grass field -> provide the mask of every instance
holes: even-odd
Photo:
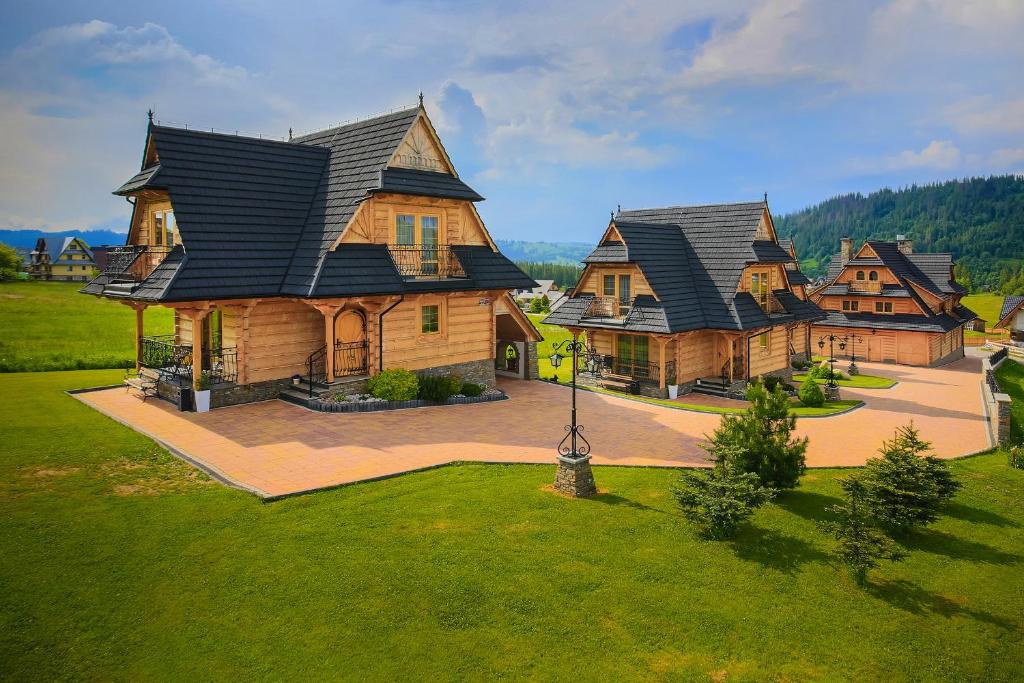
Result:
[[[108,383],[119,378],[117,370],[0,375],[0,521],[0,667],[6,680],[107,679],[321,678],[374,680],[471,678],[757,680],[1012,680],[1024,669],[1024,595],[1020,581],[1024,549],[1024,472],[1009,469],[1002,452],[953,463],[966,487],[939,523],[907,541],[908,560],[876,570],[866,591],[858,589],[830,557],[830,543],[815,526],[838,496],[840,471],[812,470],[798,489],[758,512],[735,542],[703,542],[680,515],[668,491],[678,474],[667,469],[594,468],[603,494],[591,500],[567,500],[547,492],[555,466],[473,465],[444,468],[271,503],[211,482],[142,437],[61,393],[64,388]]]
[[[549,360],[553,344],[561,342],[570,338],[568,331],[561,327],[554,325],[548,325],[541,322],[549,314],[527,314],[545,339],[537,345],[538,353],[538,368],[541,378],[549,379],[556,374],[560,382],[569,383],[571,378],[571,363],[563,362],[556,372],[552,367]],[[567,355],[563,346],[562,355]],[[585,333],[582,338],[585,340]]]
[[[121,303],[77,293],[83,282],[0,282],[0,372],[43,371],[100,368],[122,368],[134,366],[135,312]],[[146,311],[144,325],[147,334],[164,334],[173,331],[173,315],[170,309],[153,307]]]
[[[839,386],[857,388],[873,388],[882,389],[889,388],[895,385],[896,381],[890,378],[861,374],[863,375],[849,376],[847,379],[835,381]],[[802,383],[806,378],[806,374],[794,374],[791,382],[795,385]],[[821,384],[827,383],[827,379],[815,379],[816,383]]]
[[[980,317],[986,321],[986,332],[977,332],[970,330],[965,330],[965,338],[986,338],[990,339],[1007,336],[1006,331],[992,329],[999,321],[999,316],[1004,297],[996,294],[976,294],[963,297],[962,301],[963,305],[972,310]]]
[[[1024,444],[1024,366],[1012,360],[1007,360],[996,369],[996,375],[1000,385],[1005,392],[1010,395],[1012,400],[1011,412],[1011,440],[1016,444]]]

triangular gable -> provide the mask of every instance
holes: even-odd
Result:
[[[777,235],[771,214],[766,204],[755,232],[755,240],[761,240],[770,241],[778,243]]]
[[[1018,313],[1024,308],[1024,296],[1014,306],[1010,307],[1008,312],[1003,316],[994,327],[1002,329],[1011,329],[1013,320]]]
[[[506,292],[496,304],[495,309],[495,313],[505,313],[511,316],[522,330],[529,341],[536,342],[543,341],[543,337],[534,325],[532,321],[519,307],[510,293]]]
[[[599,246],[611,241],[621,242],[625,244],[620,232],[615,225],[614,219],[610,221],[604,233],[599,241]]]
[[[854,259],[865,258],[871,258],[880,259],[880,257],[875,250],[871,247],[869,243],[865,242],[853,257]]]
[[[456,170],[441,141],[425,112],[421,109],[417,117],[409,128],[404,138],[386,165],[388,168],[395,167],[450,173],[458,178]]]
[[[937,304],[940,310],[943,299],[937,296],[925,288],[908,279],[904,281],[909,285],[917,300],[925,305],[929,309],[926,311],[922,311],[922,313],[929,314],[934,314],[935,312],[931,307],[932,303]]]

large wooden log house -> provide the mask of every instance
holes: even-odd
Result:
[[[122,301],[137,310],[137,365],[159,379],[161,395],[174,400],[183,385],[197,387],[203,374],[214,381],[213,407],[275,397],[299,375],[305,387],[341,393],[360,391],[366,378],[386,368],[458,373],[468,380],[493,386],[496,372],[529,378],[530,354],[540,336],[509,295],[513,290],[537,285],[498,251],[473,203],[483,199],[460,179],[421,103],[417,107],[284,141],[158,126],[150,118],[141,171],[115,192],[133,203],[127,246],[110,252],[108,268],[82,291]],[[174,335],[158,337],[144,335],[143,311],[149,306],[168,306],[175,311]]]
[[[770,375],[789,377],[794,354],[806,355],[810,322],[825,317],[818,307],[806,300],[803,290],[806,279],[800,272],[793,251],[780,246],[766,201],[745,203],[620,211],[613,216],[596,249],[585,260],[585,270],[568,299],[544,321],[563,326],[575,335],[585,332],[592,357],[583,380],[664,397],[668,385],[678,385],[680,394],[694,389],[708,393],[736,395],[750,379]]]
[[[834,351],[839,356],[918,366],[937,366],[964,357],[964,327],[978,316],[959,302],[966,290],[954,280],[952,255],[945,253],[914,253],[912,241],[899,235],[896,241],[866,241],[855,253],[850,238],[842,238],[840,252],[832,257],[825,284],[811,293],[811,299],[827,313],[827,318],[815,324],[811,335],[816,339],[829,335],[844,337],[854,342]]]

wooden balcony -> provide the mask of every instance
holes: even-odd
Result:
[[[597,319],[622,321],[627,317],[632,306],[632,301],[624,301],[614,297],[595,297],[591,302],[581,318],[586,319]]]
[[[111,247],[107,253],[107,265],[99,276],[105,279],[105,289],[113,293],[129,294],[152,273],[155,268],[162,262],[171,251],[172,247],[158,246],[128,245],[120,247]]]
[[[388,248],[392,259],[399,273],[403,278],[418,279],[433,279],[466,278],[467,274],[457,256],[449,245],[403,245],[389,244]]]
[[[862,280],[852,280],[848,282],[850,291],[855,292],[860,292],[876,294],[882,292],[882,282],[878,281]]]

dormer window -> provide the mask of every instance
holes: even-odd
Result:
[[[856,272],[856,280],[861,281],[865,280],[865,272],[861,270]]]
[[[173,247],[175,243],[175,237],[176,225],[173,211],[169,210],[160,210],[152,212],[152,227],[153,239],[152,244],[156,246],[162,246]]]
[[[873,270],[869,272],[869,280],[872,281],[878,281],[878,272]]]

